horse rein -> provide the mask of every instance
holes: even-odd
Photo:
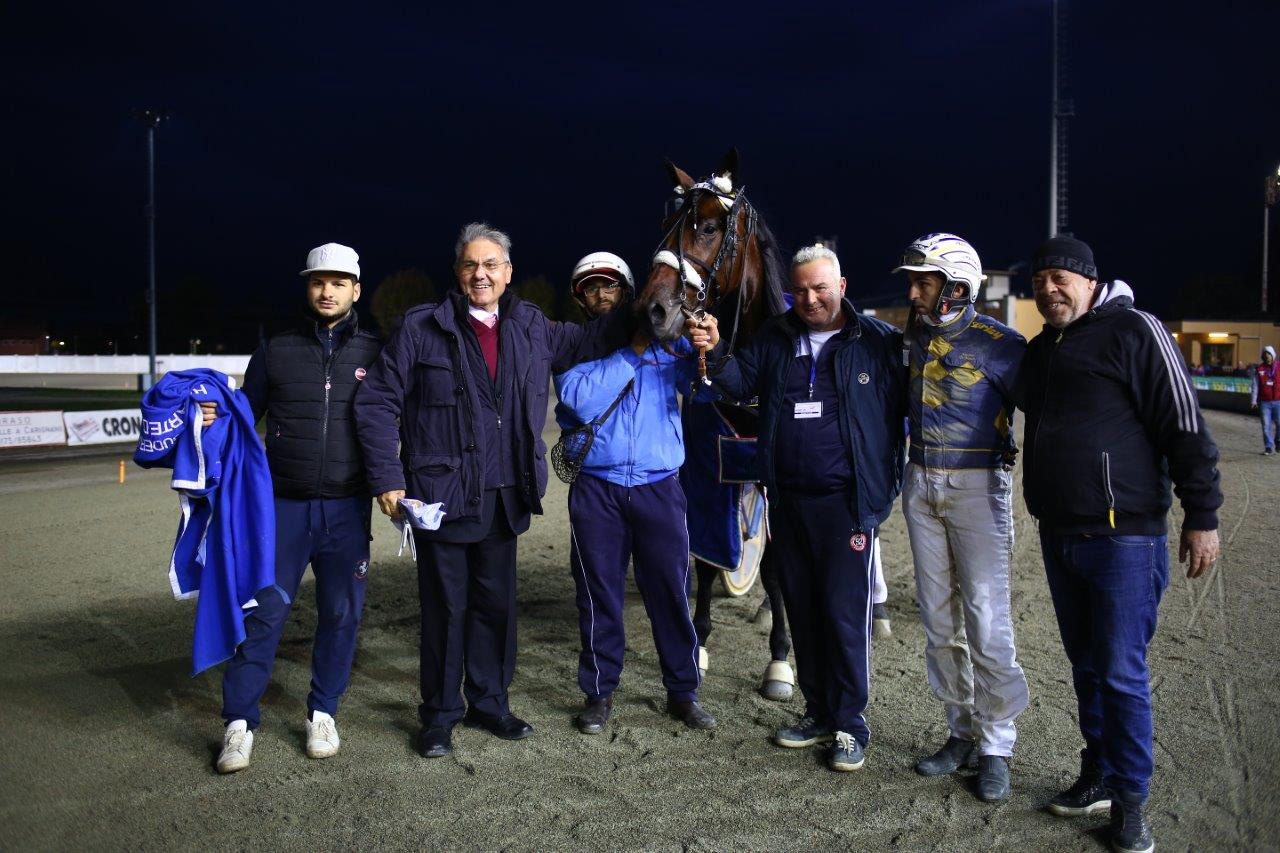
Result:
[[[724,192],[711,181],[703,181],[687,189],[677,188],[677,204],[684,208],[663,236],[652,262],[675,268],[679,279],[680,310],[686,317],[699,322],[705,317],[707,304],[718,305],[721,292],[719,275],[722,268],[731,273],[739,262],[739,248],[747,246],[754,235],[758,214],[745,196],[745,186],[731,193]],[[697,201],[701,194],[712,194],[727,211],[725,232],[718,250],[711,264],[683,252],[683,231],[692,216],[693,232],[697,232]],[[742,289],[740,282],[729,347],[731,353],[735,344],[741,315]],[[711,385],[708,377],[705,351],[699,350],[698,371],[700,381],[705,385]],[[741,213],[745,218],[744,236],[739,241],[738,228]],[[696,303],[690,308],[687,294],[690,289],[696,292]],[[665,247],[675,235],[674,251]],[[695,264],[706,273],[706,282],[695,268]]]

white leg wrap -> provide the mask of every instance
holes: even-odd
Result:
[[[763,680],[766,682],[775,681],[791,685],[795,684],[794,674],[791,665],[786,661],[773,660],[769,663],[765,671]]]

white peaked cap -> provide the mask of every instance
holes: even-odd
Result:
[[[315,272],[337,272],[350,274],[358,281],[360,277],[359,257],[355,250],[347,246],[336,243],[327,243],[311,250],[308,254],[305,269],[301,271],[300,275],[307,276]]]

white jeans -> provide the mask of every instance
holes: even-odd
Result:
[[[929,682],[935,695],[944,703],[951,732],[954,736],[976,741],[978,754],[1011,756],[1016,737],[1015,719],[1028,704],[1028,686],[1016,656],[1010,606],[1010,559],[1013,546],[1011,474],[1000,470],[976,469],[951,470],[929,469],[912,462],[908,467],[902,501],[914,560],[918,603],[927,641],[926,657]]]

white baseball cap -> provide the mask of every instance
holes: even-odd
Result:
[[[337,272],[351,274],[358,282],[360,278],[359,256],[353,248],[337,243],[327,243],[309,251],[305,269],[299,274],[306,277],[315,272]]]

